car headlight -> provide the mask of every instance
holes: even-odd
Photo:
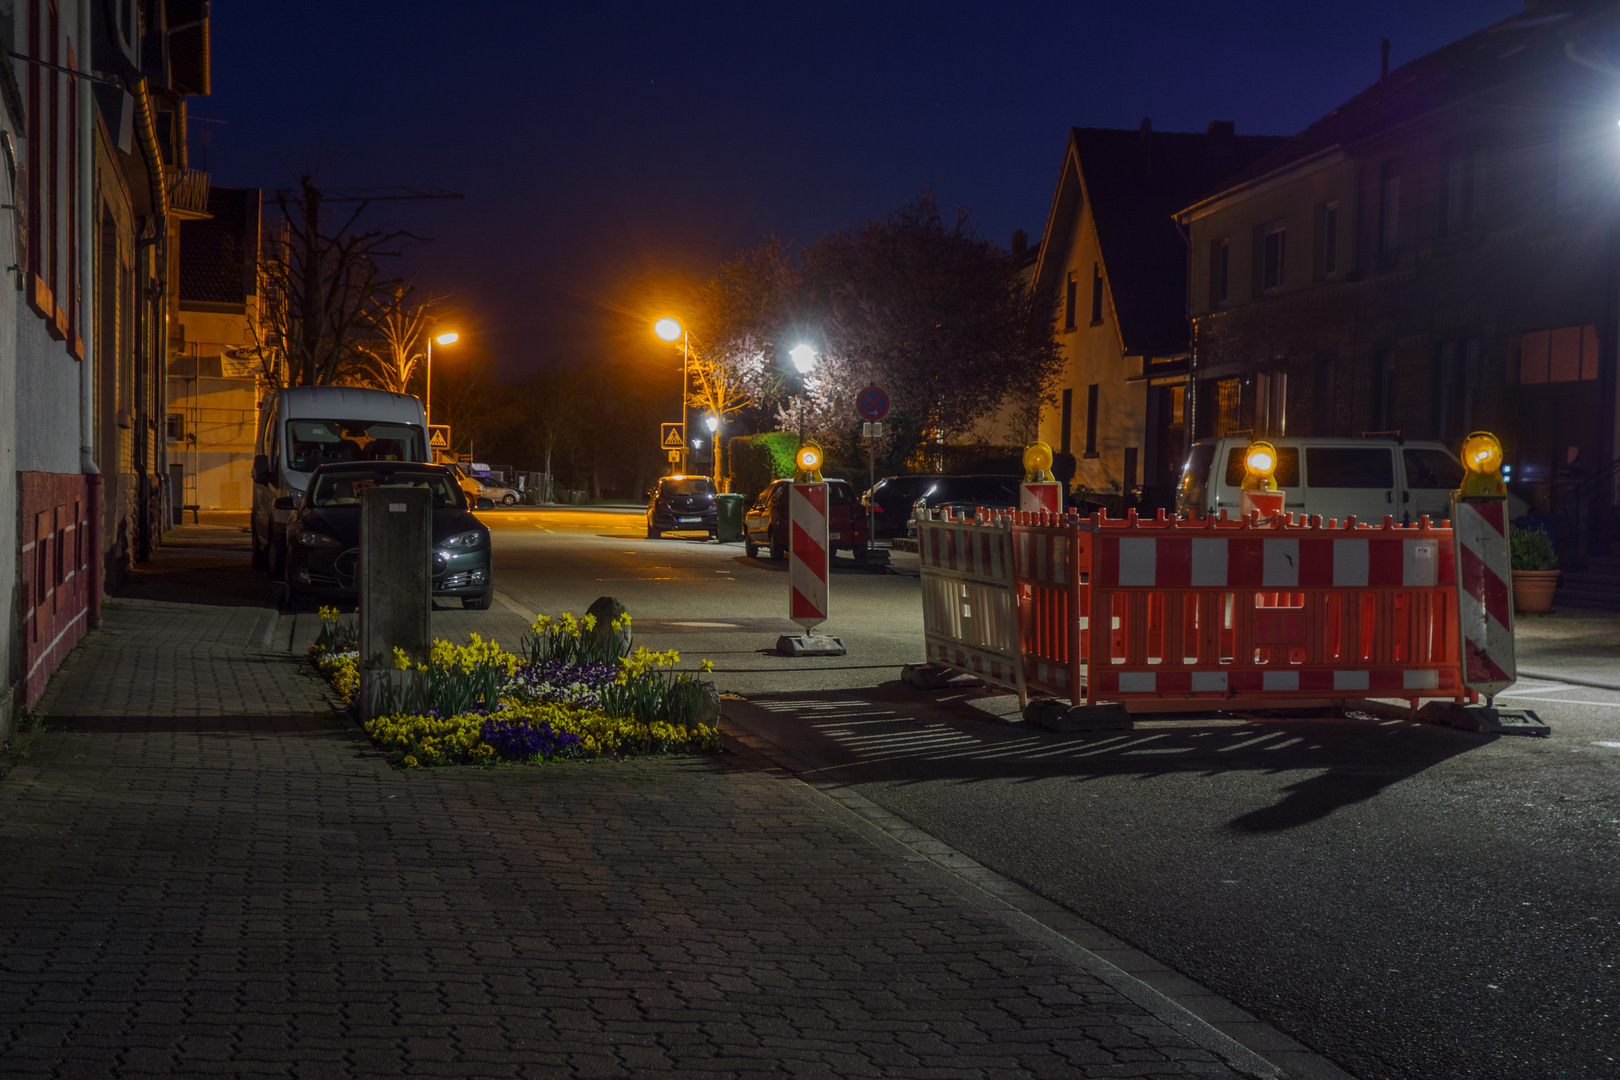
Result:
[[[441,542],[440,547],[452,550],[470,550],[482,546],[484,534],[480,531],[474,530],[454,535]]]
[[[288,488],[287,497],[291,499],[296,504],[303,502],[305,492],[302,490]]]
[[[303,531],[298,534],[298,543],[307,547],[342,547],[341,542],[335,538],[328,535],[310,531]]]

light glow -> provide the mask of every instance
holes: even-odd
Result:
[[[718,418],[712,415],[705,419],[704,424],[708,431],[714,433],[718,431],[719,423]]]
[[[1494,474],[1501,469],[1504,455],[1500,441],[1493,435],[1487,432],[1474,432],[1464,442],[1461,455],[1463,464],[1468,471],[1482,475]]]
[[[794,365],[801,375],[809,373],[815,365],[817,358],[817,353],[809,345],[801,343],[789,350],[789,355]]]
[[[656,336],[667,342],[674,342],[681,339],[683,332],[682,325],[675,319],[671,317],[663,317],[655,321],[653,328]]]
[[[796,455],[796,463],[799,470],[805,472],[812,472],[819,468],[822,458],[820,448],[812,444],[808,444],[799,448]]]
[[[1246,458],[1246,465],[1253,473],[1268,474],[1274,471],[1276,463],[1275,453],[1268,443],[1251,447]]]
[[[448,331],[435,336],[435,342],[441,345],[449,345],[455,343],[459,338],[458,333]]]

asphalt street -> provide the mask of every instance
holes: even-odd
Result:
[[[889,569],[835,568],[828,631],[844,638],[848,657],[796,661],[773,655],[775,636],[788,631],[784,566],[697,537],[647,541],[640,515],[606,511],[518,510],[492,513],[499,604],[491,613],[436,613],[436,633],[478,628],[511,635],[532,612],[583,611],[599,594],[615,595],[633,611],[640,642],[681,649],[684,665],[712,658],[727,702],[727,727],[759,737],[796,766],[843,784],[977,860],[1092,921],[1306,1043],[1361,1078],[1536,1078],[1620,1076],[1620,692],[1539,680],[1522,680],[1511,695],[1552,724],[1551,738],[1486,737],[1372,716],[1212,716],[1138,721],[1135,732],[1063,736],[1024,727],[1011,698],[976,689],[923,695],[898,682],[899,665],[923,658],[915,560],[899,555]]]

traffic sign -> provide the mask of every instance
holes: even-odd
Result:
[[[683,423],[662,423],[661,428],[661,445],[662,449],[681,451],[684,447]]]
[[[429,440],[430,448],[436,451],[447,451],[450,446],[451,425],[429,425]]]
[[[885,390],[874,384],[861,391],[857,398],[856,409],[860,417],[864,420],[873,422],[882,421],[888,414],[890,407],[889,397]]]

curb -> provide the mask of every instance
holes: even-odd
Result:
[[[1528,678],[1591,688],[1615,691],[1620,691],[1620,682],[1599,680],[1587,677],[1575,677],[1537,670],[1520,669],[1516,675]]]
[[[783,771],[807,793],[879,847],[910,863],[927,863],[953,891],[976,906],[1001,918],[1010,928],[1048,946],[1243,1076],[1272,1080],[1354,1080],[1351,1074],[1225,999],[1042,896],[992,870],[881,807],[817,769],[809,767],[769,740],[737,729],[723,733]]]

